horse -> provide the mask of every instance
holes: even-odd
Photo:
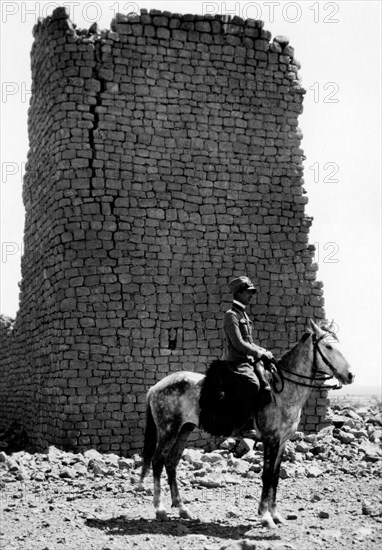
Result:
[[[351,384],[354,379],[349,363],[332,342],[337,340],[333,334],[310,321],[310,327],[297,344],[284,354],[277,363],[278,381],[273,400],[259,407],[256,414],[255,427],[262,438],[264,453],[261,497],[258,509],[262,527],[274,528],[285,521],[277,509],[276,498],[281,461],[286,442],[297,430],[303,406],[307,400],[312,388],[322,386],[324,380],[335,377],[341,384]],[[145,476],[152,464],[154,484],[154,492],[153,501],[157,520],[167,520],[167,513],[161,498],[161,475],[164,466],[167,473],[173,507],[178,508],[180,518],[192,519],[190,512],[183,502],[177,484],[176,469],[190,434],[195,427],[199,426],[200,410],[200,395],[205,375],[190,371],[172,372],[150,388],[147,395],[147,409],[140,481],[138,486],[142,491]]]

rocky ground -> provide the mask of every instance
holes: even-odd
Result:
[[[45,454],[34,454],[23,451],[11,453],[4,442],[0,459],[1,512],[0,547],[5,550],[73,550],[160,549],[203,550],[300,549],[305,550],[346,548],[368,550],[382,547],[382,509],[381,450],[382,426],[381,413],[377,407],[357,409],[333,407],[332,425],[316,435],[297,433],[293,441],[288,443],[281,472],[278,507],[287,519],[286,524],[270,531],[262,527],[256,514],[261,488],[262,444],[245,440],[238,442],[229,438],[219,448],[209,452],[191,449],[185,451],[179,467],[180,488],[195,519],[182,521],[171,508],[169,493],[165,482],[164,500],[169,509],[169,521],[160,523],[155,520],[152,502],[152,477],[147,478],[145,491],[137,491],[141,457],[123,458],[113,454],[103,455],[92,449],[82,454],[65,453],[53,447]]]

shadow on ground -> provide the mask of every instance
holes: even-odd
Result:
[[[234,526],[217,522],[201,522],[198,520],[189,520],[172,519],[168,521],[161,522],[153,519],[130,519],[125,516],[120,516],[107,519],[93,518],[86,519],[86,525],[92,528],[103,530],[109,535],[125,535],[154,534],[178,536],[197,535],[202,535],[224,539],[241,539],[247,533],[247,537],[254,540],[265,541],[279,540],[282,538],[273,532],[267,531],[263,531],[261,527],[251,524]]]

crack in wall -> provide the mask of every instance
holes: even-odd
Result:
[[[103,131],[99,128],[100,118],[98,107],[102,106],[102,96],[106,89],[106,83],[105,79],[101,77],[100,72],[102,65],[102,50],[101,52],[102,44],[98,38],[94,44],[94,54],[95,64],[93,68],[92,75],[93,80],[99,82],[99,89],[96,91],[95,96],[96,102],[90,105],[89,111],[93,116],[93,125],[89,132],[89,145],[92,152],[90,160],[91,177],[90,180],[90,189],[92,193],[95,190],[94,179],[97,178],[97,169],[95,161],[97,160],[97,150],[96,143],[103,139],[106,137]]]

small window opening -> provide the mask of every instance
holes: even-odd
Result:
[[[176,348],[177,342],[177,330],[173,328],[169,331],[168,349],[173,350],[177,349]]]

